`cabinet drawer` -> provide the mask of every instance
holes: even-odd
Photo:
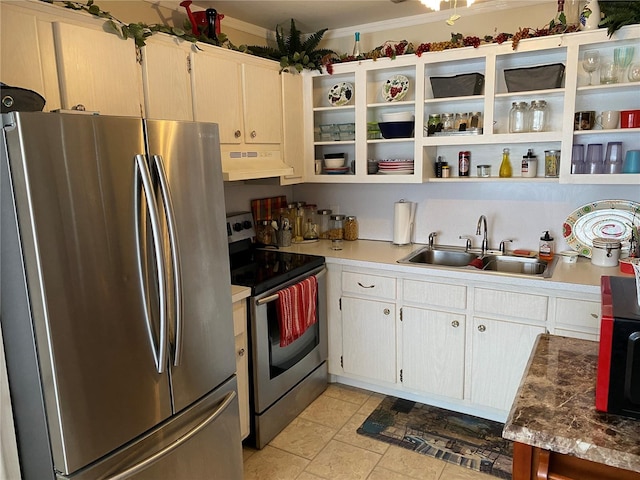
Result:
[[[467,290],[466,286],[460,285],[452,285],[411,280],[404,280],[403,293],[403,301],[412,302],[423,304],[429,306],[439,306],[460,309],[466,309],[466,298]]]
[[[476,288],[474,298],[474,311],[477,313],[488,313],[503,316],[514,319],[522,319],[540,321],[546,321],[547,317],[548,300],[548,296],[493,290],[480,288]]]
[[[567,325],[591,328],[598,331],[600,327],[600,318],[601,306],[600,302],[595,302],[583,300],[578,300],[559,298],[556,300],[555,319],[556,325]]]
[[[342,272],[342,287],[343,293],[350,293],[360,295],[372,296],[381,299],[395,299],[396,295],[396,279],[392,277],[387,277],[360,273],[346,272]]]

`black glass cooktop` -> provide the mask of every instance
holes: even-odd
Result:
[[[286,252],[275,249],[258,249],[252,248],[230,254],[231,284],[251,287],[253,296],[257,295],[283,284],[289,280],[321,266],[325,263],[324,257]]]

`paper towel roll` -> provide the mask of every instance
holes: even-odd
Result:
[[[394,226],[393,243],[399,245],[405,245],[411,243],[412,223],[412,207],[413,203],[402,200],[394,204]]]

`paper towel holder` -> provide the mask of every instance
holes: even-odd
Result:
[[[410,202],[405,199],[402,199],[395,203],[394,214],[395,214],[394,223],[393,244],[401,246],[404,245],[409,245],[413,243],[414,227],[414,222],[416,206],[416,202]],[[401,223],[398,222],[402,219],[398,215],[398,204],[405,204],[408,208],[408,218],[401,220],[406,220]]]

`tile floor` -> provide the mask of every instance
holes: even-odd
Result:
[[[411,479],[430,480],[495,480],[496,477],[483,474],[359,435],[355,431],[385,396],[379,394],[339,384],[330,384],[326,391],[262,450],[244,447],[244,480],[309,480],[320,479],[343,480],[407,480]]]

